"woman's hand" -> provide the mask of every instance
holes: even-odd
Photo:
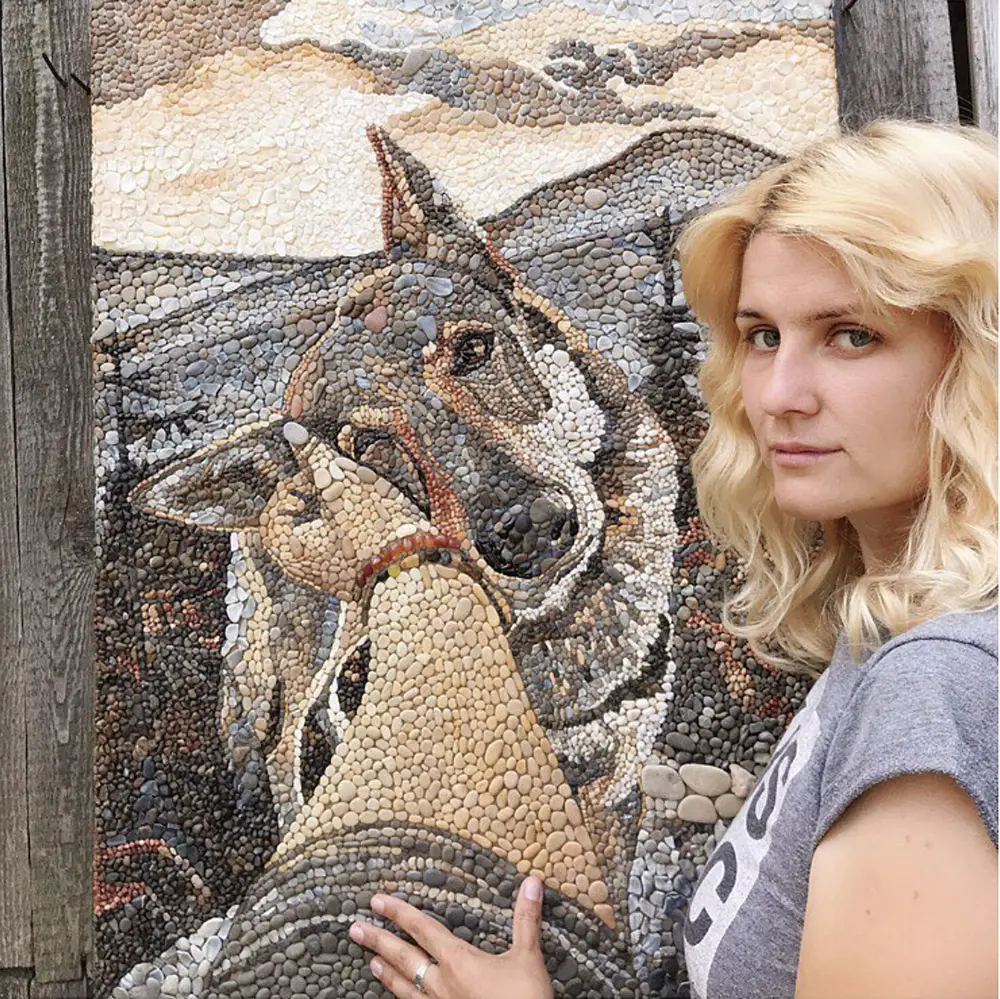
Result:
[[[386,930],[355,921],[350,930],[351,939],[377,954],[371,961],[371,969],[376,978],[399,999],[417,999],[422,995],[434,999],[551,999],[553,993],[540,948],[542,883],[532,876],[523,882],[516,900],[513,921],[513,946],[503,955],[490,955],[457,938],[434,919],[395,897],[376,894],[371,903],[373,910],[391,920],[415,941],[417,946],[406,943]],[[422,992],[415,986],[415,978],[423,967]]]

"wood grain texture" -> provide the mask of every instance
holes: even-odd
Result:
[[[859,0],[846,12],[847,0],[834,0],[835,54],[841,125],[846,129],[854,129],[878,117],[922,118],[943,122],[958,121],[958,106],[947,2],[943,0]]]
[[[86,964],[92,951],[92,761],[94,549],[91,373],[90,368],[90,221],[89,4],[64,0],[23,0],[2,4],[3,126],[5,160],[7,263],[17,482],[16,499],[21,632],[13,665],[23,687],[30,882],[32,995],[48,982],[84,996]]]
[[[17,514],[17,466],[15,449],[9,445],[16,437],[14,403],[12,340],[6,229],[7,208],[4,185],[0,183],[0,441],[6,445],[0,448],[0,627],[0,969],[26,967],[31,965],[30,878],[28,843],[27,785],[24,675],[16,659],[21,642],[20,561]],[[13,980],[0,977],[0,999],[15,994]],[[3,78],[0,74],[0,153],[4,146],[2,123],[4,119]]]
[[[0,999],[89,999],[92,994],[87,983],[82,981],[41,983],[33,980],[30,969],[21,968],[17,969],[0,970]]]
[[[998,61],[997,56],[998,34],[998,0],[967,0],[967,17],[973,92],[973,105],[976,124],[996,135],[998,131]]]
[[[0,970],[0,999],[29,999],[29,987],[30,973],[29,969],[12,966],[7,970]]]
[[[92,992],[86,982],[78,980],[67,982],[40,982],[34,979],[29,985],[29,999],[90,999]]]

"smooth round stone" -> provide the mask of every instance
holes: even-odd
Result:
[[[684,783],[694,792],[709,797],[714,797],[729,791],[731,786],[731,780],[730,775],[720,768],[702,764],[689,763],[680,766],[680,775]]]
[[[309,432],[301,425],[292,421],[289,421],[283,425],[283,434],[288,443],[296,445],[303,445],[309,440]]]
[[[678,732],[669,732],[665,737],[664,741],[667,745],[676,750],[687,752],[693,752],[696,747],[694,742],[688,735]]]
[[[365,325],[368,330],[373,333],[378,333],[382,331],[388,322],[388,309],[384,306],[378,306],[370,311],[365,317]]]
[[[590,188],[584,194],[584,202],[587,207],[591,209],[597,209],[603,206],[607,202],[608,196],[606,192],[598,188]]]
[[[684,821],[703,824],[713,824],[719,817],[711,800],[703,795],[691,794],[680,801],[677,810],[678,818]]]
[[[447,296],[451,294],[453,290],[453,283],[450,278],[443,277],[431,276],[426,278],[424,283],[426,288],[432,295],[439,296]]]
[[[725,819],[731,819],[738,813],[743,804],[744,800],[731,793],[727,792],[719,796],[714,802],[714,806],[720,818]]]
[[[678,801],[684,797],[686,789],[684,782],[676,771],[665,765],[650,764],[643,767],[640,778],[643,791],[651,797]]]
[[[606,885],[601,881],[593,881],[588,888],[588,894],[593,902],[599,904],[607,902],[608,898],[608,890]]]
[[[733,794],[739,798],[747,798],[752,791],[756,782],[756,778],[744,768],[738,764],[731,762],[729,769],[731,780],[731,789]]]

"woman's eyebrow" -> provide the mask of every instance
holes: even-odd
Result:
[[[859,305],[852,303],[844,306],[839,306],[818,312],[806,317],[808,321],[816,321],[841,318],[847,316],[858,315],[860,311]]]
[[[852,303],[847,305],[834,307],[804,316],[805,321],[812,322],[858,315],[861,310],[857,304]],[[735,314],[735,318],[748,318],[761,320],[767,318],[760,312],[751,308],[739,308]]]

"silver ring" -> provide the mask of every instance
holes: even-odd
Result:
[[[433,958],[429,958],[415,972],[413,981],[414,985],[418,992],[424,993],[424,979],[429,969],[437,963]]]

